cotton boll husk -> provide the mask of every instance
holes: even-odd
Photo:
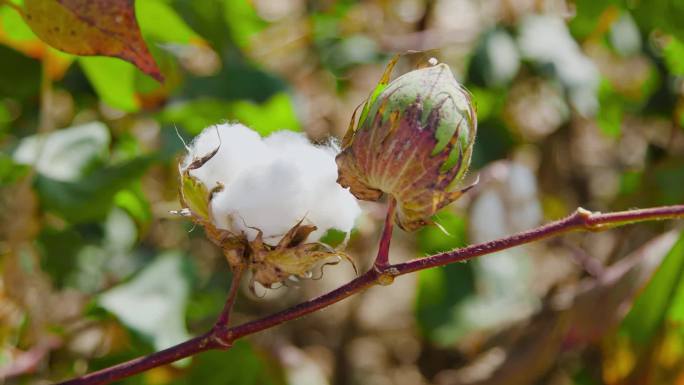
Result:
[[[190,170],[190,175],[198,179],[211,191],[219,182],[225,185],[231,183],[243,170],[252,168],[256,165],[269,162],[271,158],[269,150],[262,140],[258,133],[241,124],[221,124],[204,129],[200,135],[196,137],[190,145],[190,152],[183,162],[182,167],[186,168],[193,160],[201,158],[218,149],[216,154],[198,169]]]

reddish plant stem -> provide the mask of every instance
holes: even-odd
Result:
[[[207,350],[218,348],[222,346],[216,343],[210,333],[207,333],[161,351],[152,354],[134,359],[126,362],[61,383],[63,385],[74,385],[78,384],[83,385],[107,384],[145,371],[150,369],[174,362],[180,359],[194,355]]]
[[[387,212],[376,258],[374,263],[374,267],[377,271],[381,272],[389,266],[389,252],[393,228],[396,208],[396,199],[392,197],[389,197]]]
[[[216,322],[214,328],[227,328],[230,321],[230,317],[237,295],[238,290],[240,283],[241,278],[244,270],[242,267],[237,267],[233,272],[230,289],[223,309]]]
[[[684,217],[684,205],[676,205],[603,214],[591,212],[581,208],[577,209],[573,214],[561,220],[530,230],[507,237],[474,245],[448,252],[437,254],[426,258],[418,259],[392,266],[398,270],[398,275],[447,264],[465,261],[480,256],[561,234],[579,230],[600,231],[617,226],[644,221],[680,218]]]
[[[266,317],[231,328],[222,330],[215,328],[208,333],[162,351],[105,369],[62,383],[62,385],[87,385],[106,384],[210,349],[226,349],[236,339],[268,329],[288,321],[311,313],[340,301],[377,283],[388,283],[387,276],[393,277],[425,269],[462,261],[565,233],[581,230],[600,231],[616,226],[645,221],[684,218],[684,205],[676,205],[603,214],[590,212],[581,208],[571,215],[558,221],[530,230],[507,237],[407,262],[387,266],[380,272],[372,269],[348,283],[328,293]]]

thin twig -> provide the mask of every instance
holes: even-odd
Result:
[[[231,312],[236,299],[239,286],[242,275],[244,269],[241,267],[237,267],[234,271],[228,295],[223,309],[215,325],[216,326],[226,326],[229,324]]]
[[[225,342],[231,343],[239,338],[265,330],[324,308],[376,284],[387,284],[387,276],[393,277],[425,269],[463,261],[546,238],[574,231],[601,231],[614,227],[644,221],[684,218],[684,205],[676,205],[603,214],[591,212],[581,208],[564,219],[530,230],[507,237],[424,258],[387,266],[382,272],[372,269],[348,283],[328,293],[269,316],[221,331],[214,329],[208,333],[162,351],[62,383],[61,385],[88,385],[105,384],[122,379],[155,367],[211,349],[225,349]]]
[[[377,255],[374,264],[375,269],[381,272],[389,265],[389,252],[396,208],[396,199],[389,197],[387,212]]]

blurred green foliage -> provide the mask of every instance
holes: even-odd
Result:
[[[264,136],[281,129],[307,132],[316,142],[343,135],[355,108],[370,93],[391,54],[412,50],[425,51],[402,58],[396,74],[425,64],[431,55],[448,64],[472,95],[480,119],[471,175],[480,174],[481,184],[456,205],[436,215],[435,224],[402,238],[394,258],[422,257],[520,231],[580,207],[604,211],[684,203],[684,0],[589,0],[536,2],[487,0],[488,8],[467,0],[323,1],[140,0],[134,3],[143,37],[167,81],[160,84],[127,62],[111,57],[77,57],[54,50],[38,39],[14,9],[0,1],[0,271],[0,373],[25,355],[50,346],[34,367],[11,375],[10,383],[33,384],[57,381],[142,355],[206,331],[221,309],[231,276],[223,257],[192,224],[167,213],[179,208],[177,164],[184,143],[206,127],[226,121],[244,123]],[[477,383],[672,384],[684,382],[684,245],[682,236],[662,254],[659,266],[640,266],[639,290],[631,291],[616,284],[601,304],[624,303],[617,313],[628,315],[597,335],[578,342],[562,316],[586,317],[598,324],[613,318],[597,308],[577,316],[572,297],[583,290],[625,273],[610,268],[647,241],[680,225],[661,223],[625,230],[569,237],[468,263],[421,271],[415,281],[397,280],[388,301],[375,301],[372,293],[361,294],[355,306],[335,308],[238,343],[226,352],[207,352],[178,365],[161,367],[123,382],[127,384],[305,384],[324,380],[336,384],[399,383]],[[245,292],[238,299],[236,322],[260,317],[313,296],[332,282],[347,282],[341,267],[329,267],[322,279],[254,298]],[[349,251],[361,269],[367,268],[381,222],[370,206],[349,241]],[[518,343],[526,333],[539,334],[540,345]],[[536,326],[539,318],[552,324],[554,334]],[[508,363],[521,368],[515,377],[502,370]],[[387,315],[379,327],[372,322],[374,314]],[[336,234],[328,234],[331,245],[345,241]]]

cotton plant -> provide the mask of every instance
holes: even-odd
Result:
[[[340,150],[333,141],[323,145],[315,145],[302,133],[282,130],[264,138],[244,124],[228,123],[205,128],[187,148],[188,152],[180,163],[182,212],[204,227],[209,238],[221,248],[233,270],[250,269],[254,281],[269,288],[288,279],[309,277],[313,267],[321,263],[336,263],[341,258],[351,259],[341,251],[324,242],[323,236],[331,232],[342,232],[347,238],[360,212],[359,204],[351,193],[336,182],[338,175],[335,157]]]

